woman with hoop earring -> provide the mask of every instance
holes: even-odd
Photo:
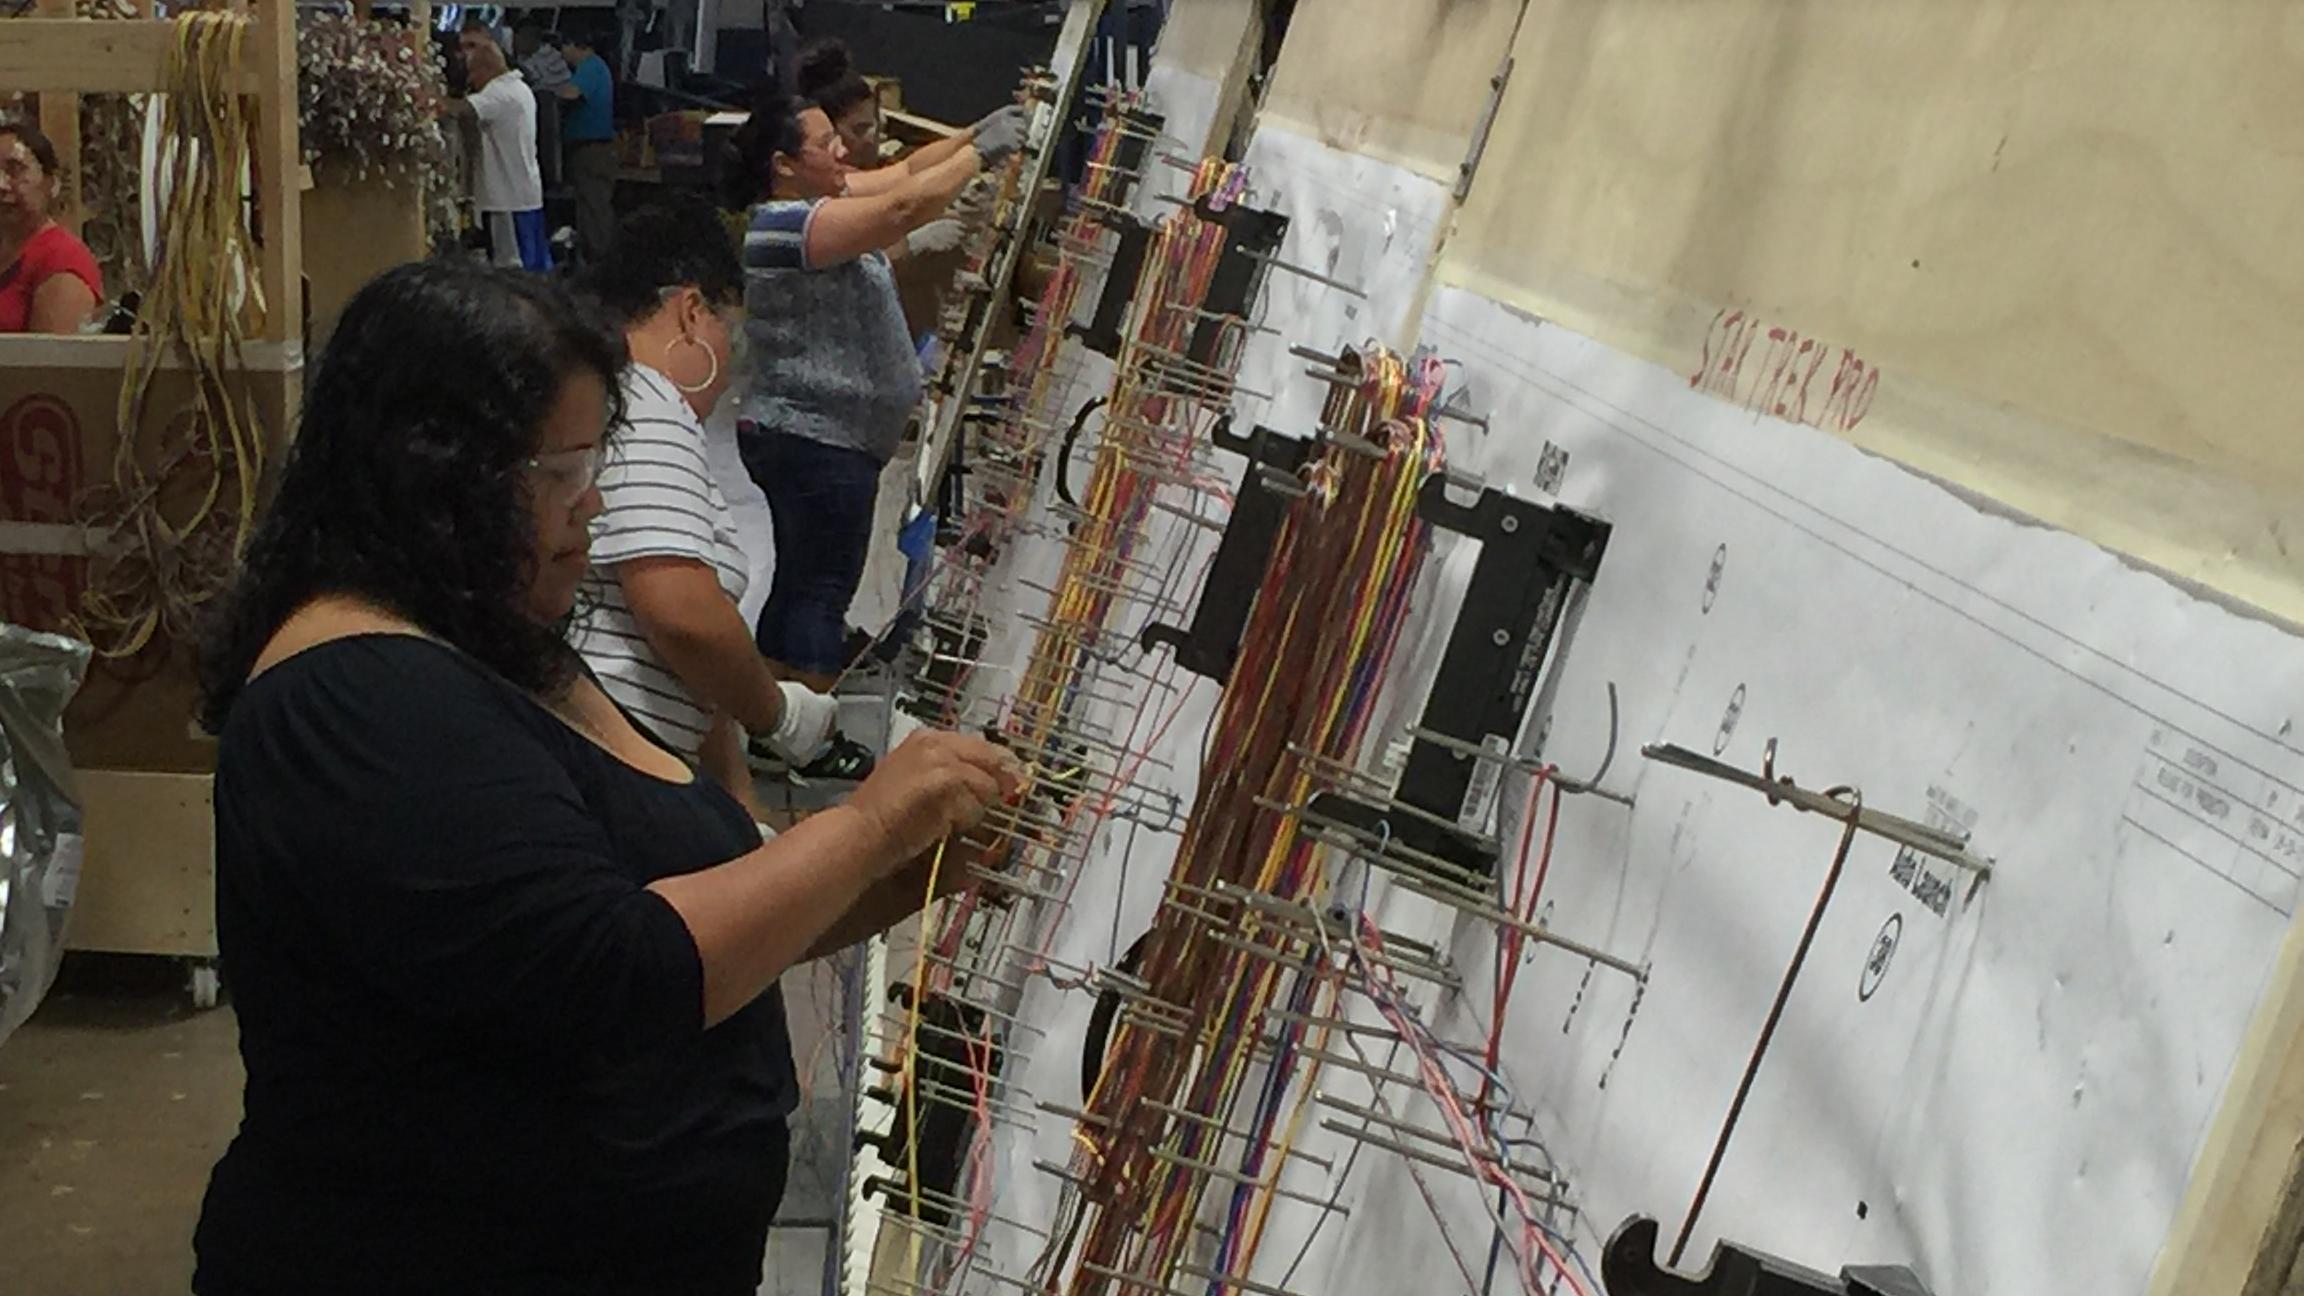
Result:
[[[592,568],[572,642],[605,690],[660,741],[750,804],[750,775],[742,752],[746,733],[797,766],[818,758],[833,741],[838,706],[831,697],[777,676],[759,652],[739,608],[749,574],[733,515],[709,468],[703,424],[740,367],[734,350],[743,337],[743,275],[732,241],[716,213],[701,203],[651,206],[621,221],[610,252],[587,274],[587,288],[623,326],[631,360],[621,386],[628,417],[598,481],[605,507],[591,527]]]

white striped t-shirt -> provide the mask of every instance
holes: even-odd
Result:
[[[648,557],[690,558],[713,567],[733,609],[748,585],[748,566],[731,510],[710,470],[704,432],[690,407],[669,380],[649,366],[633,363],[622,381],[628,420],[613,438],[599,484],[606,507],[591,527],[591,572],[586,583],[590,609],[573,636],[575,646],[610,695],[681,756],[695,760],[712,717],[646,640],[629,608],[615,570],[618,564]]]

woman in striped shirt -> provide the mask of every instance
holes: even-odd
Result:
[[[605,508],[592,525],[592,572],[586,585],[590,609],[574,633],[574,644],[608,693],[666,745],[742,796],[750,791],[737,725],[797,766],[817,758],[832,744],[838,706],[829,696],[777,676],[759,652],[738,608],[749,576],[731,511],[709,468],[703,423],[737,370],[732,348],[741,335],[743,271],[718,216],[698,203],[644,208],[622,221],[611,251],[588,276],[592,293],[623,323],[632,361],[621,383],[628,417],[599,481]]]

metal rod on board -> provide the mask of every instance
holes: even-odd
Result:
[[[915,1191],[922,1202],[956,1213],[967,1213],[975,1209],[971,1204],[951,1194],[922,1185]],[[866,1184],[867,1191],[876,1184],[884,1194],[914,1195],[915,1189],[897,1183],[892,1176],[876,1176]],[[1046,1231],[988,1210],[985,1214],[985,1219],[1045,1238],[1049,1235]]]
[[[1225,931],[1208,931],[1202,934],[1208,941],[1266,961],[1292,967],[1301,966],[1305,961],[1303,955],[1287,949],[1277,949]],[[1361,956],[1397,974],[1432,983],[1453,991],[1462,989],[1462,978],[1450,969],[1388,959],[1381,954],[1362,950]],[[1280,928],[1280,932],[1294,942],[1310,945],[1302,933]]]
[[[1397,1083],[1414,1092],[1424,1092],[1424,1078],[1419,1075],[1407,1075],[1313,1046],[1302,1046],[1297,1049],[1299,1056],[1317,1061],[1323,1066],[1332,1066],[1366,1075],[1380,1082]],[[1463,1106],[1498,1112],[1508,1110],[1500,1096],[1493,1095],[1485,1099],[1459,1092],[1456,1097]]]
[[[1281,1147],[1279,1143],[1268,1137],[1259,1138],[1251,1132],[1237,1129],[1216,1118],[1148,1098],[1139,1100],[1147,1106],[1170,1116],[1204,1128],[1211,1129],[1225,1136],[1266,1147]],[[1293,1148],[1282,1148],[1284,1158],[1303,1161],[1333,1173],[1333,1162]]]
[[[1226,529],[1224,524],[1201,516],[1175,504],[1156,498],[1152,502],[1152,507],[1156,510],[1170,514],[1201,528],[1221,534]]]
[[[976,1011],[993,1018],[1008,1023],[1012,1028],[1027,1031],[1044,1038],[1047,1032],[1008,1013],[974,1001],[954,996],[946,996],[945,1001],[956,1006]],[[883,1017],[889,1024],[899,1029],[906,1027],[907,1019],[893,1012],[886,1012]]]
[[[1042,1159],[1035,1159],[1032,1164],[1035,1169],[1059,1179],[1083,1187],[1090,1186],[1090,1181],[1085,1177],[1064,1166]]]
[[[1339,922],[1311,906],[1220,879],[1212,895],[1257,909],[1267,914],[1301,925],[1319,924],[1337,939],[1353,939],[1356,933],[1350,924]],[[1405,952],[1434,967],[1453,969],[1444,951],[1433,945],[1378,928],[1385,956],[1395,958]]]
[[[1641,750],[1644,757],[1763,793],[1771,804],[1786,803],[1798,810],[1845,822],[1850,818],[1850,804],[1827,793],[1799,787],[1790,778],[1773,775],[1776,739],[1769,739],[1762,772],[1757,774],[1673,744],[1647,744]],[[1935,828],[1910,819],[1860,806],[1854,812],[1855,829],[1909,847],[1974,874],[1979,881],[1991,878],[1995,862],[1970,853],[1966,833]]]
[[[1421,1141],[1454,1149],[1458,1146],[1450,1135],[1420,1126],[1372,1107],[1354,1103],[1323,1093],[1315,1093],[1315,1101],[1321,1105],[1369,1123],[1376,1124]],[[1558,1184],[1557,1176],[1548,1169],[1513,1161],[1509,1167],[1515,1172],[1548,1184]]]
[[[1356,299],[1367,300],[1367,293],[1359,287],[1311,269],[1283,260],[1276,256],[1249,249],[1241,249],[1239,254],[1248,259],[1336,289]]]
[[[1525,921],[1488,902],[1468,899],[1470,893],[1449,886],[1438,879],[1407,873],[1394,873],[1393,884],[1455,908],[1479,919],[1509,928],[1530,940],[1553,946],[1626,974],[1637,982],[1646,983],[1650,974],[1647,965],[1605,951],[1557,933],[1542,924]]]
[[[1332,445],[1358,456],[1374,460],[1384,460],[1390,454],[1383,446],[1358,434],[1323,423],[1315,426],[1315,434],[1321,442]]]
[[[972,1114],[979,1111],[976,1096],[965,1091],[922,1078],[914,1077],[910,1102],[923,1105],[935,1105]],[[1030,1111],[1003,1100],[986,1098],[981,1109],[1000,1112],[1029,1126],[1032,1122]],[[899,1108],[907,1099],[900,1088],[882,1086],[866,1090],[865,1097]]]
[[[1602,788],[1596,782],[1576,779],[1561,772],[1546,762],[1484,747],[1416,725],[1405,730],[1408,736],[1448,751],[1475,759],[1501,765],[1528,774],[1543,774],[1563,792],[1575,795],[1588,795],[1631,807],[1635,805],[1634,797]]]
[[[1037,1105],[1041,1111],[1084,1124],[1105,1128],[1109,1128],[1115,1123],[1109,1118],[1078,1109],[1051,1102],[1042,1102]]]
[[[1109,1267],[1082,1260],[1079,1265],[1080,1270],[1109,1280],[1123,1287],[1155,1293],[1161,1296],[1189,1296],[1164,1284],[1137,1276],[1130,1275]]]
[[[1488,1176],[1466,1160],[1460,1150],[1455,1157],[1443,1156],[1341,1121],[1322,1119],[1323,1128],[1403,1157],[1488,1183]],[[1530,1193],[1532,1203],[1548,1206],[1566,1206],[1568,1202],[1554,1194]],[[1510,1173],[1512,1167],[1499,1167]],[[1488,1160],[1487,1165],[1495,1167],[1496,1163]]]
[[[1284,1187],[1276,1182],[1189,1157],[1165,1148],[1156,1147],[1149,1150],[1153,1158],[1192,1173],[1270,1192],[1276,1196],[1294,1200],[1342,1215],[1350,1215],[1347,1209],[1320,1196]]]
[[[1300,1296],[1292,1290],[1250,1280],[1238,1274],[1226,1273],[1180,1261],[1176,1267],[1178,1272],[1187,1276],[1205,1280],[1220,1287],[1249,1293],[1253,1296]]]
[[[1188,1028],[1150,1014],[1138,1004],[1124,1003],[1117,1017],[1120,1022],[1177,1040],[1187,1039],[1191,1032]]]

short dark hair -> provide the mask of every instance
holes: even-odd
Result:
[[[735,155],[727,178],[727,197],[731,206],[744,207],[765,198],[771,187],[773,158],[778,154],[797,157],[804,148],[806,137],[800,125],[801,115],[820,106],[804,96],[780,93],[771,88],[760,94],[747,121],[733,135]]]
[[[310,381],[298,435],[232,584],[215,606],[199,649],[204,723],[219,733],[258,657],[286,618],[317,595],[359,597],[391,610],[525,689],[550,693],[572,678],[578,666],[561,627],[535,623],[520,601],[535,576],[528,463],[541,428],[570,377],[591,373],[607,388],[610,429],[623,423],[620,380],[628,359],[622,335],[590,305],[546,277],[445,259],[399,266],[368,282],[345,308]]]
[[[27,119],[0,118],[0,135],[12,135],[22,143],[48,177],[61,174],[61,162],[53,143],[37,126]]]
[[[799,54],[797,75],[798,91],[836,119],[860,103],[874,98],[875,94],[869,82],[857,71],[852,53],[846,43],[838,38],[826,37],[810,42]]]
[[[733,305],[742,301],[743,275],[733,239],[716,212],[700,201],[676,198],[650,204],[626,215],[619,221],[608,252],[585,274],[583,285],[616,321],[627,325],[649,318],[662,305],[664,289],[695,287],[713,305]]]

